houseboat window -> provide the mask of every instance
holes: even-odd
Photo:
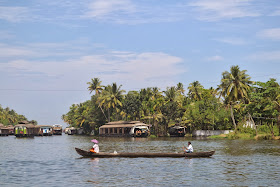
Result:
[[[122,128],[119,128],[119,134],[122,134]]]
[[[117,133],[117,128],[114,128],[114,133]]]
[[[108,128],[105,128],[105,134],[108,134]]]
[[[113,133],[113,128],[110,128],[110,133]]]

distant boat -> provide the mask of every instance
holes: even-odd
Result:
[[[53,126],[53,135],[62,135],[62,125],[56,124],[54,125]]]
[[[173,136],[174,138],[174,136],[178,137],[182,137],[185,136],[186,132],[186,131],[185,127],[181,126],[177,124],[176,125],[169,127],[169,133],[171,137]]]
[[[181,157],[187,157],[191,158],[200,157],[211,157],[215,152],[216,151],[203,152],[185,153],[147,153],[143,152],[133,153],[103,153],[105,152],[94,153],[77,148],[75,148],[76,152],[80,155],[84,157],[101,158],[120,157],[128,157],[132,158],[141,157],[149,158],[162,157],[174,157],[172,158]]]
[[[122,137],[126,136],[139,137],[146,137],[150,135],[149,125],[143,123],[139,121],[113,121],[115,122],[111,122],[107,123],[99,128],[99,135],[102,136],[111,136]]]
[[[8,127],[7,127],[2,124],[0,124],[0,136],[8,136],[9,135],[9,131]]]
[[[77,129],[73,127],[69,128],[67,133],[68,135],[72,135],[77,134]]]
[[[39,125],[35,126],[35,135],[38,136],[52,136],[53,134],[53,127],[49,125]]]
[[[21,123],[19,124],[14,126],[14,133],[16,137],[34,137],[35,133],[35,126],[32,124]]]

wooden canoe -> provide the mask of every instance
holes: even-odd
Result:
[[[75,148],[78,154],[84,157],[102,158],[117,157],[128,157],[132,158],[141,157],[151,158],[158,157],[175,157],[173,158],[180,157],[188,157],[192,158],[197,157],[211,157],[215,152],[216,151],[203,152],[185,153],[140,153],[142,152],[134,153],[106,153],[102,152],[98,153],[94,153],[77,148]]]

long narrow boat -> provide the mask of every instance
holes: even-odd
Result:
[[[185,153],[140,153],[142,152],[134,153],[106,153],[102,152],[98,153],[94,153],[77,148],[75,148],[78,154],[84,157],[100,158],[117,157],[128,157],[132,158],[141,157],[151,158],[158,157],[175,157],[173,158],[180,157],[191,157],[189,158],[198,157],[211,157],[215,152],[216,151],[203,152]]]

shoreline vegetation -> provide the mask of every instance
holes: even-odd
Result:
[[[226,138],[235,139],[240,138],[249,139],[253,138],[258,139],[277,139],[279,135],[280,123],[280,87],[278,82],[272,78],[266,82],[252,81],[246,70],[240,70],[239,66],[232,66],[229,71],[222,72],[220,84],[215,88],[212,87],[207,89],[202,86],[199,81],[195,81],[189,84],[186,92],[183,84],[179,82],[176,86],[167,87],[163,92],[157,87],[150,87],[138,90],[126,91],[121,89],[122,85],[118,86],[116,82],[110,85],[104,86],[99,78],[94,78],[88,83],[88,89],[91,95],[91,99],[79,104],[73,104],[70,108],[68,113],[62,115],[62,119],[71,127],[79,128],[83,128],[86,134],[90,134],[93,130],[97,136],[99,126],[112,121],[141,121],[152,126],[150,127],[152,137],[168,136],[168,128],[175,124],[186,127],[187,133],[191,134],[193,130],[234,130],[234,132],[227,135],[213,136],[210,138]]]
[[[18,124],[19,122],[23,121],[27,121],[35,125],[37,125],[37,121],[33,120],[29,121],[25,116],[17,113],[16,112],[15,110],[8,108],[10,107],[3,108],[0,103],[0,124],[4,124],[2,125],[7,126],[11,125],[14,126]]]
[[[77,104],[72,104],[67,113],[62,115],[62,119],[69,127],[82,128],[85,134],[93,134],[98,135],[99,127],[111,121],[141,121],[146,124],[150,125],[151,138],[168,136],[168,129],[175,124],[186,127],[187,136],[195,130],[233,130],[233,132],[225,135],[212,136],[208,138],[247,139],[279,139],[280,119],[280,86],[276,79],[272,78],[266,82],[259,82],[252,81],[246,70],[240,70],[239,66],[232,66],[229,71],[222,72],[220,84],[215,88],[204,88],[199,81],[195,81],[189,84],[186,91],[183,84],[179,82],[176,86],[167,87],[163,92],[157,87],[151,87],[140,89],[139,91],[131,90],[127,92],[121,89],[122,85],[118,86],[116,82],[110,85],[104,86],[99,78],[94,78],[87,82],[89,91],[91,95],[90,99],[84,102]],[[19,121],[28,120],[25,116],[17,114],[15,111],[8,108],[2,108],[0,104],[0,123],[5,126],[12,125],[16,125]],[[33,120],[31,122],[36,125],[37,121]]]

